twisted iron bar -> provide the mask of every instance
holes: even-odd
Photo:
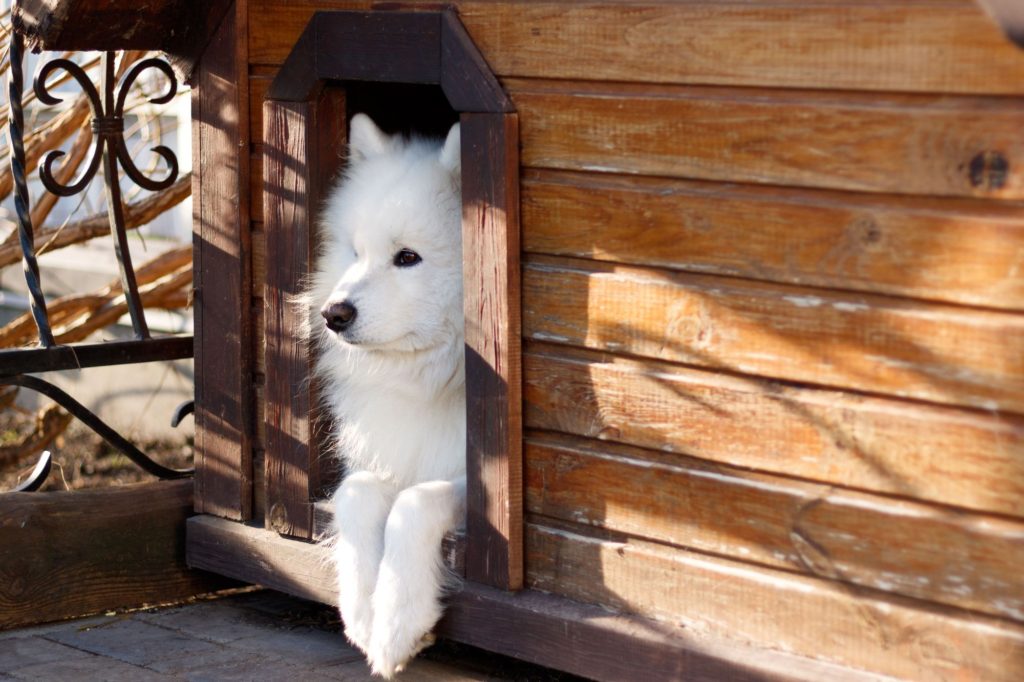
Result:
[[[10,72],[8,92],[9,112],[9,143],[11,147],[10,164],[15,190],[14,200],[17,217],[19,240],[23,256],[22,262],[25,279],[30,295],[30,309],[38,330],[40,345],[47,348],[55,346],[55,342],[48,319],[35,252],[34,237],[30,208],[25,163],[24,136],[24,116],[22,103],[23,81],[22,63],[23,57],[23,38],[15,32],[10,39]]]
[[[107,207],[116,258],[119,265],[122,285],[136,339],[149,339],[149,331],[139,293],[127,239],[118,169],[118,163],[134,183],[147,190],[159,191],[171,186],[178,177],[178,164],[174,153],[166,146],[159,145],[151,149],[168,165],[168,174],[159,181],[148,177],[140,171],[131,157],[124,136],[124,106],[131,87],[142,72],[153,67],[165,75],[168,82],[167,91],[150,99],[151,103],[159,104],[169,102],[177,92],[177,81],[171,68],[167,63],[153,57],[136,63],[118,85],[115,67],[115,52],[106,51],[102,60],[101,95],[81,66],[70,60],[61,58],[49,61],[38,71],[34,83],[35,96],[42,102],[53,106],[63,100],[49,91],[46,81],[50,74],[59,69],[63,70],[77,82],[88,100],[93,113],[91,128],[95,136],[93,151],[85,170],[79,178],[65,185],[54,177],[53,169],[56,162],[65,155],[64,151],[54,150],[47,153],[40,168],[40,178],[47,190],[59,196],[66,197],[79,193],[87,187],[102,163]]]

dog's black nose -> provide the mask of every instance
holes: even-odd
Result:
[[[323,306],[320,312],[326,322],[326,326],[332,331],[337,332],[341,332],[350,326],[357,316],[357,308],[347,301],[340,302],[329,302]]]

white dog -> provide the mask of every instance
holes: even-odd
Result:
[[[449,577],[441,559],[442,536],[463,522],[465,503],[465,409],[461,247],[460,137],[457,123],[443,142],[386,135],[365,114],[351,120],[348,168],[326,202],[321,218],[322,246],[308,296],[312,309],[312,337],[320,352],[315,366],[338,429],[338,447],[349,472],[333,497],[334,525],[332,555],[338,571],[339,606],[348,639],[366,653],[374,672],[388,679],[433,639],[429,633],[442,613],[441,596]]]

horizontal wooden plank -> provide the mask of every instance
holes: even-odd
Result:
[[[788,386],[778,383],[680,367],[666,363],[628,359],[559,347],[530,344],[524,357],[525,426],[619,442],[696,457],[715,462],[941,503],[1020,516],[1024,515],[1024,418],[906,403],[839,392]]]
[[[170,602],[235,585],[230,581],[185,567],[183,552],[186,517],[192,516],[193,480],[179,480],[71,492],[11,493],[0,495],[0,630],[32,624],[75,617],[112,609]]]
[[[1024,563],[1024,523],[942,507],[860,493],[825,485],[761,474],[675,455],[539,432],[526,440],[527,509],[534,513],[733,558],[1024,621],[1024,580],[1019,569]]]
[[[659,618],[686,632],[705,633],[905,679],[1016,681],[1024,675],[1024,627],[989,618],[924,608],[910,600],[886,599],[852,588],[776,571],[755,568],[635,540],[621,542],[583,535],[570,530],[527,524],[528,580],[532,587],[584,601]]]
[[[711,276],[684,274],[658,269],[535,256],[526,261],[523,274],[523,327],[525,337],[717,368],[730,371],[1000,411],[1024,412],[1024,314],[977,310],[868,295],[799,288]]]
[[[522,162],[527,166],[862,191],[943,196],[975,196],[1011,199],[1024,197],[1024,140],[1018,133],[1024,125],[1024,109],[1015,99],[807,92],[732,88],[647,86],[507,79],[503,81],[521,117]]]
[[[783,680],[854,682],[876,680],[836,666],[767,649],[756,649],[731,641],[663,627],[651,620],[616,614],[602,608],[528,590],[509,592],[470,583],[446,599],[446,613],[435,630],[440,636],[607,682],[630,679],[640,671],[648,679],[685,679],[700,682],[718,682],[723,679],[760,681]],[[197,517],[188,522],[189,561],[196,565],[302,597],[333,604],[336,578],[323,546],[286,538],[267,530],[211,517]]]
[[[1024,279],[1019,272],[1024,254],[1024,205],[940,198],[916,198],[775,188],[586,173],[527,171],[521,181],[523,248],[529,251],[816,286],[891,294],[1008,309],[1024,310]]]
[[[1024,58],[970,0],[859,3],[853,0],[808,3],[791,0],[691,1],[683,2],[607,3],[455,1],[459,15],[494,73],[503,76],[816,88],[1009,94],[1024,92]],[[279,0],[251,1],[250,60],[259,64],[282,64],[315,9],[367,9],[374,5],[370,0],[334,0],[283,3]],[[407,0],[402,6],[436,8],[436,0]]]

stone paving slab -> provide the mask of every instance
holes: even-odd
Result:
[[[335,610],[269,591],[253,591],[181,606],[110,615],[0,633],[0,679],[87,682],[94,680],[144,682],[152,680],[186,680],[190,682],[336,682],[368,682],[375,680],[361,654],[343,639]],[[577,678],[456,645],[441,645],[423,653],[397,678],[399,682],[490,682],[502,680],[521,682],[569,682]]]

